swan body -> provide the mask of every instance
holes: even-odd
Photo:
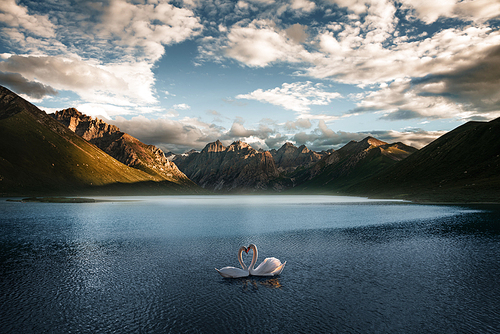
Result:
[[[258,256],[258,252],[257,248],[254,244],[250,244],[247,250],[247,252],[252,249],[253,253],[252,262],[248,268],[249,274],[255,276],[275,276],[281,274],[285,266],[286,261],[283,263],[278,259],[274,257],[266,258],[262,263],[258,265],[258,267],[254,269],[255,264],[257,261]]]
[[[238,268],[230,266],[224,267],[220,269],[215,268],[219,274],[223,277],[228,278],[238,278],[245,277],[249,276],[249,271],[245,264],[244,263],[242,257],[242,253],[244,250],[247,254],[248,253],[248,249],[243,246],[239,248],[238,255],[238,260],[243,269]]]

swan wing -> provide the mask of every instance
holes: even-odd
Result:
[[[215,268],[219,274],[223,277],[228,278],[237,278],[250,276],[248,270],[244,270],[239,268],[231,267],[226,267],[219,269]]]
[[[278,275],[280,275],[284,268],[286,264],[286,261],[282,264],[272,272],[273,276]]]
[[[280,266],[282,266],[282,264],[280,260],[276,258],[272,257],[270,258],[266,258],[257,268],[252,271],[252,274],[258,276],[274,276],[276,271],[279,270]]]

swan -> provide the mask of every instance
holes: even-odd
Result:
[[[242,257],[242,253],[244,250],[247,254],[248,253],[248,249],[243,246],[239,248],[238,255],[238,260],[243,269],[238,268],[229,266],[219,269],[215,268],[219,274],[223,277],[228,278],[238,278],[245,277],[249,276],[249,271],[245,264],[244,263]]]
[[[253,251],[253,255],[251,263],[248,269],[250,275],[259,276],[275,276],[280,274],[285,267],[286,261],[283,263],[278,259],[274,257],[266,258],[258,267],[254,269],[254,265],[256,264],[258,256],[258,251],[256,245],[250,244],[247,249],[247,253],[250,249]]]

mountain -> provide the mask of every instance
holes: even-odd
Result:
[[[286,142],[282,147],[277,150],[273,149],[269,151],[271,154],[279,171],[287,173],[292,172],[299,167],[307,167],[313,164],[321,159],[325,154],[317,153],[313,151],[308,149],[304,144],[297,148],[292,143]]]
[[[368,178],[406,158],[418,150],[399,142],[391,144],[378,140],[372,137],[367,137],[360,142],[352,141],[341,148],[324,157],[309,168],[304,170],[299,170],[289,175],[297,186],[297,190],[316,191],[339,192],[352,185]]]
[[[137,139],[119,130],[116,126],[108,124],[97,118],[93,119],[73,108],[65,109],[49,115],[89,142],[95,145],[114,158],[126,165],[143,171],[150,175],[156,181],[161,181],[165,180],[181,184],[192,185],[192,181],[187,178],[185,174],[180,171],[174,163],[168,160],[162,150],[152,145],[148,145],[141,142]]]
[[[218,141],[207,144],[201,152],[191,152],[190,154],[174,160],[182,171],[192,180],[203,188],[218,192],[260,191],[272,189],[279,190],[285,187],[278,171],[274,162],[272,155],[267,151],[259,152],[246,143],[239,141],[233,143],[226,148],[218,139]]]
[[[350,193],[363,194],[380,197],[391,197],[431,201],[499,202],[500,196],[500,118],[487,122],[469,122],[445,134],[405,159],[363,183],[351,187]]]
[[[131,193],[165,193],[196,189],[196,187],[165,180],[159,182],[146,172],[124,165],[78,135],[33,105],[0,85],[0,194],[12,196],[37,195],[96,193],[102,194],[122,192]]]

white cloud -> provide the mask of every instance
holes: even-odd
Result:
[[[120,63],[103,65],[93,61],[87,61],[74,57],[70,58],[51,56],[26,56],[14,55],[4,61],[0,62],[0,71],[19,73],[28,80],[35,80],[59,90],[68,90],[73,91],[89,102],[100,103],[108,103],[117,105],[128,106],[138,103],[157,103],[152,91],[152,86],[154,82],[153,74],[150,69],[150,65],[145,63]]]
[[[181,104],[177,104],[172,107],[173,109],[180,110],[189,110],[191,107],[188,105],[183,103]]]
[[[311,1],[305,0],[292,0],[291,4],[291,8],[295,10],[300,10],[305,12],[309,12],[313,11],[316,7],[315,3]]]
[[[9,42],[14,49],[20,50],[22,54],[13,54],[0,60],[0,71],[18,73],[28,80],[35,81],[58,90],[73,91],[88,103],[107,103],[111,105],[128,106],[148,104],[157,104],[154,88],[155,79],[153,71],[154,64],[164,53],[164,46],[180,42],[201,34],[202,26],[198,19],[191,10],[177,7],[165,2],[158,2],[143,4],[132,4],[122,0],[114,0],[105,5],[94,3],[84,8],[64,8],[69,4],[61,3],[57,10],[51,12],[53,16],[45,15],[32,14],[26,7],[16,5],[13,0],[3,0],[0,10],[0,21],[6,25],[1,31],[2,35],[8,37]]]
[[[109,6],[104,8],[105,11],[101,23],[97,24],[95,28],[99,37],[109,41],[113,41],[116,46],[124,50],[129,54],[136,48],[140,48],[141,52],[143,58],[154,62],[160,58],[164,53],[164,49],[163,45],[167,45],[180,42],[197,35],[201,32],[202,26],[191,10],[176,7],[168,3],[144,4],[131,4],[123,0],[116,0],[111,2]]]
[[[201,149],[205,146],[207,142],[214,141],[222,136],[223,129],[212,124],[205,123],[195,119],[188,118],[178,121],[165,118],[153,119],[149,119],[143,116],[137,116],[128,120],[122,117],[117,117],[113,120],[105,120],[109,123],[119,127],[121,131],[125,132],[139,139],[144,143],[156,145],[166,151],[173,151],[176,153],[182,153],[192,148]]]
[[[266,90],[258,89],[248,94],[241,94],[235,97],[241,99],[250,99],[269,103],[280,106],[286,109],[298,112],[305,112],[309,111],[311,105],[327,105],[334,99],[340,98],[342,94],[335,92],[328,92],[323,89],[321,84],[312,85],[314,84],[308,80],[307,82],[283,83],[281,87],[277,87],[273,89]]]
[[[299,61],[301,55],[307,54],[302,46],[295,43],[295,41],[288,39],[286,31],[278,29],[272,21],[266,20],[255,20],[245,26],[236,25],[231,28],[223,49],[226,55],[239,61],[249,66],[258,67],[264,67],[274,62],[279,61],[295,62]]]
[[[17,5],[15,0],[2,0],[0,8],[0,22],[2,22],[8,26],[22,29],[25,33],[47,38],[55,36],[55,27],[49,19],[47,15],[30,15],[27,8],[23,6]]]
[[[479,0],[467,1],[445,0],[437,1],[415,0],[403,0],[402,2],[405,8],[409,8],[414,10],[416,16],[421,20],[427,24],[431,24],[441,17],[459,17],[463,19],[471,19],[477,22],[483,22],[500,16],[500,3],[496,0]]]

